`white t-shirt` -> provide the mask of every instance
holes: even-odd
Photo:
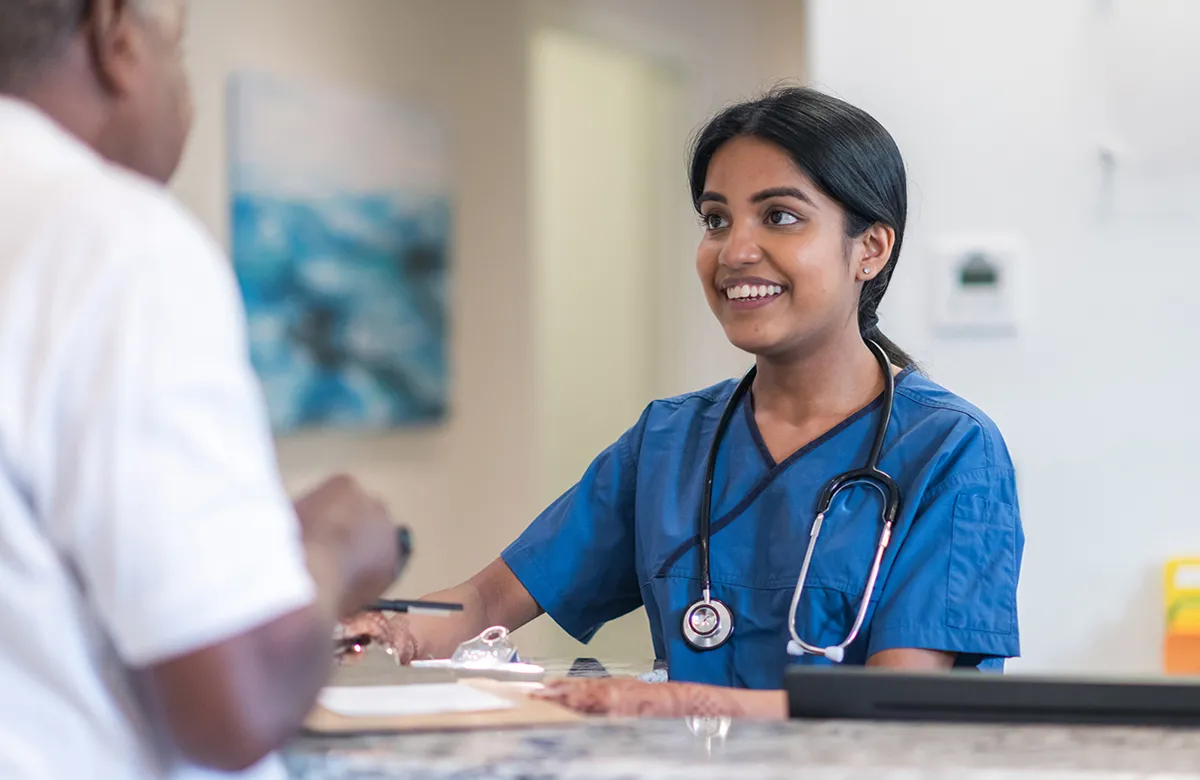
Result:
[[[304,562],[297,521],[278,477],[261,393],[248,361],[244,316],[231,267],[219,249],[162,188],[108,164],[29,105],[0,96],[0,777],[6,780],[190,778],[209,774],[184,765],[142,706],[132,670],[231,637],[310,603],[315,589]],[[246,776],[282,777],[281,764],[271,757]]]

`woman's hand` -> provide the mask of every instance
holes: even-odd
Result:
[[[397,615],[389,619],[379,612],[371,611],[356,614],[340,623],[341,635],[346,638],[363,637],[367,643],[377,644],[385,648],[403,665],[410,664],[417,654],[417,642],[405,615]],[[345,650],[338,655],[338,661],[356,660],[366,646],[359,645],[357,651],[352,647]]]
[[[742,696],[748,692],[711,686],[676,683],[649,683],[634,679],[612,678],[590,679],[568,678],[548,682],[543,690],[533,693],[534,697],[551,701],[582,714],[621,717],[676,718],[692,716],[720,717],[752,717],[743,705]]]

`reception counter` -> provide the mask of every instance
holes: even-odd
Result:
[[[1077,779],[1200,778],[1200,730],[1138,729],[847,722],[754,722],[659,720],[618,721],[598,718],[573,727],[454,733],[300,738],[284,751],[285,764],[295,780],[379,778],[550,780],[600,780],[766,778],[873,778],[878,780],[1032,778]],[[377,662],[342,673],[349,682],[394,683],[404,673]],[[633,674],[640,669],[579,663],[548,668],[552,675]]]

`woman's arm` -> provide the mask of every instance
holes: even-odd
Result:
[[[762,691],[683,683],[649,683],[627,678],[611,678],[591,679],[570,678],[549,681],[544,689],[534,694],[538,698],[548,699],[577,712],[594,715],[663,718],[695,716],[715,717],[722,716],[745,719],[780,720],[787,717],[786,694],[782,691]]]
[[[656,717],[723,716],[747,719],[780,720],[788,717],[787,695],[783,690],[758,691],[694,684],[672,683],[653,684],[630,679],[570,679],[551,681],[539,695],[580,713],[621,717]],[[949,670],[956,659],[953,653],[908,648],[883,651],[872,656],[866,664],[871,667],[916,670]]]
[[[400,663],[408,663],[415,659],[448,658],[461,643],[476,636],[491,626],[503,626],[511,631],[521,627],[542,614],[540,607],[502,559],[497,559],[465,583],[449,589],[430,594],[424,599],[438,602],[461,603],[464,609],[447,617],[402,614],[386,620],[376,613],[359,615],[344,623],[344,631],[350,635],[367,635],[374,641],[389,644],[396,649]]]
[[[866,665],[870,667],[887,668],[901,670],[926,671],[947,670],[952,668],[956,659],[956,653],[910,648],[881,650],[869,658]]]

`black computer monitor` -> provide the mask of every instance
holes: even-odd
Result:
[[[1111,725],[1200,726],[1200,681],[1181,679],[1090,679],[1066,677],[995,674],[970,670],[921,673],[858,667],[816,667],[796,665],[785,672],[785,685],[791,718],[1012,723],[1104,724]]]

